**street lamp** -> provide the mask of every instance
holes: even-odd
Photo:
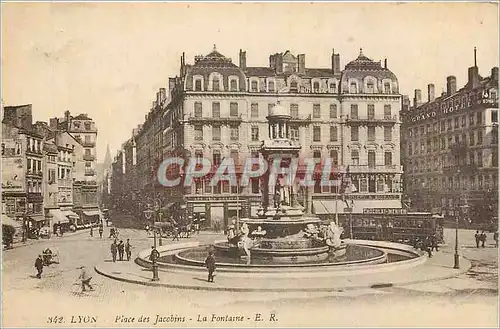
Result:
[[[155,281],[159,281],[158,272],[158,266],[156,258],[156,255],[152,260],[153,279],[151,280]],[[144,214],[147,220],[150,220],[153,216],[154,211],[150,209],[149,210],[149,206],[148,209],[144,210]],[[154,250],[156,250],[156,231],[154,225],[154,221],[152,226],[154,235]]]

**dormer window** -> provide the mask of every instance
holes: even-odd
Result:
[[[367,82],[367,88],[366,92],[369,93],[374,93],[374,85],[373,80],[372,82],[371,80]]]
[[[298,85],[296,81],[292,81],[290,84],[290,91],[293,92],[298,92]]]
[[[232,91],[236,91],[238,90],[237,81],[236,79],[231,79],[230,82],[230,90]]]
[[[314,82],[313,85],[313,89],[314,93],[319,93],[320,89],[320,85],[319,82]]]
[[[335,82],[333,82],[329,84],[329,88],[331,92],[335,92],[337,88],[337,86]]]
[[[270,92],[274,92],[275,90],[275,86],[274,81],[269,81],[268,86],[268,91]]]
[[[84,125],[86,130],[90,130],[91,128],[91,123],[89,122],[85,122]]]
[[[349,92],[351,93],[355,93],[359,92],[357,90],[357,86],[356,82],[352,82],[350,83]]]
[[[254,92],[258,92],[258,81],[255,81],[255,80],[251,82],[251,91]]]
[[[391,84],[389,82],[385,82],[384,85],[384,93],[388,94],[391,93]]]
[[[218,77],[214,77],[212,81],[212,91],[220,91],[220,81]]]
[[[195,91],[202,91],[202,80],[200,79],[196,79],[195,82]]]

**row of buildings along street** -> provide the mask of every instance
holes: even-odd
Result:
[[[163,187],[158,181],[156,173],[162,160],[169,157],[206,158],[216,167],[225,157],[232,157],[238,165],[250,157],[258,157],[262,141],[270,138],[267,121],[268,111],[278,104],[292,117],[288,129],[292,140],[301,146],[299,158],[330,158],[342,183],[338,186],[321,186],[316,176],[317,184],[309,191],[303,188],[298,191],[299,202],[322,218],[338,217],[342,220],[354,214],[362,222],[370,219],[361,215],[385,209],[399,209],[396,213],[427,212],[455,219],[464,205],[473,211],[463,215],[463,223],[485,223],[493,220],[497,211],[498,125],[498,67],[492,68],[487,77],[480,76],[474,53],[474,65],[469,68],[468,81],[460,82],[451,76],[447,78],[447,90],[436,96],[434,84],[429,84],[427,101],[423,101],[421,91],[416,90],[413,104],[400,93],[398,79],[390,69],[390,60],[373,61],[360,49],[359,56],[341,67],[340,54],[332,50],[330,63],[321,68],[308,68],[305,54],[293,54],[289,51],[269,55],[269,66],[260,67],[247,66],[247,52],[240,49],[238,66],[214,48],[207,56],[196,56],[190,64],[183,53],[180,59],[179,75],[168,79],[168,88],[160,88],[144,121],[134,129],[115,157],[110,175],[106,178],[103,199],[107,207],[125,209],[140,216],[146,204],[156,202],[168,214],[179,213],[205,219],[205,225],[226,227],[233,216],[249,217],[256,214],[261,199],[262,179],[253,178],[248,186],[231,186],[223,181],[214,187],[209,184],[210,176],[196,180],[189,186]],[[241,174],[242,166],[237,165],[236,170]]]
[[[97,164],[96,157],[97,128],[95,122],[85,114],[74,116],[67,110],[62,118],[50,118],[49,122],[33,121],[33,105],[3,106],[2,137],[2,213],[3,223],[17,228],[13,243],[18,239],[36,238],[40,235],[46,235],[88,227],[98,223],[101,214],[99,209],[100,191],[99,185],[103,172],[103,165]]]

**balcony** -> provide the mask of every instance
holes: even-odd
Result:
[[[26,154],[30,155],[34,155],[38,157],[41,157],[43,155],[43,151],[40,149],[41,150],[37,150],[34,148],[27,148],[26,150]]]
[[[86,161],[95,161],[96,158],[95,155],[90,155],[87,154],[83,155],[83,160]]]
[[[349,173],[392,173],[394,174],[398,173],[402,173],[402,166],[400,165],[377,165],[373,166],[367,165],[349,165],[347,169]]]
[[[384,116],[383,118],[367,117],[351,117],[347,116],[346,119],[346,123],[359,124],[394,124],[398,122],[397,115],[396,115],[392,116]]]
[[[221,117],[196,117],[191,115],[188,119],[188,122],[192,124],[211,124],[215,123],[224,124],[240,124],[242,121],[242,114],[238,114],[237,116]]]
[[[301,124],[309,124],[312,120],[312,116],[310,115],[306,116],[292,116],[291,120],[290,118],[290,123]]]
[[[37,171],[28,169],[26,173],[27,176],[30,176],[43,177],[43,172],[41,171]]]
[[[85,141],[81,141],[82,146],[87,147],[95,147],[95,145],[96,145],[94,141],[87,141],[83,140]]]
[[[454,174],[458,175],[460,173],[467,174],[476,173],[478,168],[476,164],[469,164],[467,165],[462,165],[446,166],[442,168],[443,172],[443,174]]]
[[[87,176],[94,176],[96,175],[96,171],[93,169],[85,169],[85,171],[84,175]]]

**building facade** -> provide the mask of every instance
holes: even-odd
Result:
[[[387,60],[383,65],[368,58],[362,52],[342,70],[339,55],[332,51],[330,66],[323,68],[308,68],[304,54],[295,55],[288,51],[271,55],[268,67],[251,67],[246,64],[246,52],[240,50],[238,66],[215,49],[207,56],[196,56],[193,64],[187,64],[182,55],[179,77],[170,78],[168,102],[162,97],[154,105],[136,138],[138,190],[143,190],[148,186],[153,186],[158,198],[162,200],[162,204],[181,203],[186,205],[189,213],[206,218],[208,223],[227,224],[230,217],[235,216],[238,208],[241,216],[249,216],[255,213],[260,202],[261,184],[259,179],[253,180],[250,185],[238,189],[225,184],[211,187],[206,180],[199,180],[186,187],[165,188],[158,183],[155,172],[161,160],[167,157],[204,157],[217,167],[225,157],[232,157],[237,164],[257,154],[263,140],[269,138],[267,117],[270,109],[279,104],[288,109],[292,118],[289,129],[292,139],[301,146],[299,158],[331,158],[339,178],[348,185],[347,191],[342,186],[322,187],[317,183],[313,190],[313,210],[317,213],[343,213],[350,210],[361,214],[365,208],[401,208],[401,168],[399,154],[399,113],[402,101],[396,76],[387,67]],[[351,200],[347,206],[343,200]]]
[[[67,110],[63,118],[50,118],[50,128],[56,132],[57,139],[56,144],[59,146],[71,148],[73,151],[71,158],[73,169],[72,185],[73,191],[73,217],[79,216],[81,221],[79,225],[88,225],[99,220],[100,214],[99,210],[97,174],[96,144],[98,131],[94,121],[85,114],[80,114],[74,117]]]
[[[453,76],[447,77],[446,91],[436,98],[434,85],[429,83],[427,101],[423,102],[420,90],[415,90],[413,106],[407,103],[402,113],[403,129],[401,147],[405,171],[404,186],[413,209],[421,211],[430,211],[452,217],[461,214],[464,206],[468,209],[465,217],[473,222],[485,222],[497,216],[498,204],[498,67],[492,68],[489,76],[484,78],[479,75],[479,70],[476,64],[468,69],[468,81],[463,87],[457,90],[457,79]]]

